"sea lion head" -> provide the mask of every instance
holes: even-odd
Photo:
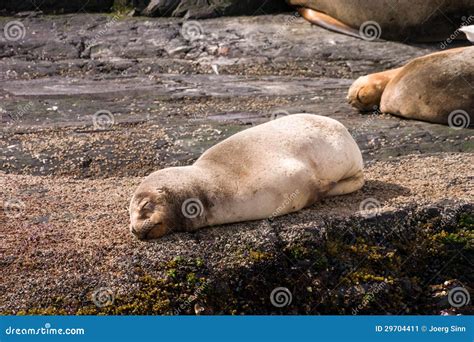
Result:
[[[159,190],[155,191],[150,191],[142,190],[139,188],[132,198],[130,204],[129,212],[130,214],[130,230],[138,239],[142,240],[157,239],[167,234],[170,230],[168,214],[164,192]]]
[[[359,77],[351,86],[348,92],[347,99],[352,106],[362,111],[370,111],[376,109],[380,105],[380,101],[382,96],[383,90],[387,82],[382,79],[378,78],[373,75]]]
[[[151,174],[143,180],[135,192],[131,200],[129,209],[130,219],[130,232],[141,240],[157,239],[165,235],[175,232],[189,232],[206,225],[208,221],[211,203],[208,197],[207,191],[203,190],[204,184],[196,179],[200,178],[203,171],[197,170],[193,167],[174,167],[160,170]]]

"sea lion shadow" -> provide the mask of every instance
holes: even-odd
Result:
[[[362,189],[363,192],[369,195],[372,195],[377,198],[381,201],[386,201],[395,197],[403,196],[407,196],[411,195],[411,190],[408,188],[399,184],[377,180],[367,180],[364,185]]]
[[[333,210],[338,208],[346,214],[355,214],[361,211],[379,209],[383,207],[394,198],[401,197],[407,197],[411,195],[411,189],[396,183],[387,182],[378,180],[366,180],[364,186],[359,190],[349,194],[326,198],[321,201],[319,206],[318,203],[310,208],[315,209],[324,209]]]

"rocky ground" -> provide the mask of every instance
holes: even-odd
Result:
[[[391,42],[370,42],[324,31],[291,14],[225,18],[183,22],[179,19],[151,19],[89,14],[0,19],[1,26],[18,19],[24,27],[24,37],[15,41],[2,35],[0,42],[0,104],[1,118],[0,145],[2,164],[0,180],[2,234],[0,248],[0,312],[7,313],[220,314],[305,313],[318,314],[472,313],[472,306],[453,307],[447,300],[449,290],[455,287],[473,288],[473,174],[474,148],[472,130],[404,120],[375,112],[363,115],[353,111],[345,101],[346,90],[356,77],[400,65],[410,59],[438,49],[439,45],[414,46]],[[367,185],[358,193],[327,200],[301,212],[269,221],[252,222],[205,229],[194,234],[176,234],[155,242],[138,242],[128,232],[127,205],[142,176],[162,167],[190,164],[208,147],[236,132],[278,116],[299,112],[315,113],[338,119],[347,126],[362,149],[367,168]],[[271,301],[272,290],[282,287],[292,303],[281,307]]]

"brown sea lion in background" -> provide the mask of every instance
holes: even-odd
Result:
[[[381,38],[389,40],[423,42],[443,41],[452,35],[462,25],[474,24],[474,0],[468,0],[334,0],[286,0],[290,4],[299,7],[300,14],[306,19],[315,24],[332,30],[350,35],[370,39]],[[463,34],[455,38],[464,39]]]
[[[466,128],[474,124],[474,47],[462,47],[435,53],[414,59],[403,67],[361,77],[354,82],[348,91],[348,100],[353,106],[362,111],[372,111],[379,106],[382,113],[389,113],[400,117],[450,125],[455,128]]]

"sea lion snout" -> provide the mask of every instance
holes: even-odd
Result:
[[[141,240],[147,240],[159,238],[166,234],[167,230],[163,220],[163,215],[159,207],[151,197],[147,196],[143,197],[139,196],[133,198],[130,205],[130,232]]]
[[[143,220],[139,219],[135,219],[135,220],[131,218],[130,231],[131,233],[141,240],[145,240],[156,239],[161,237],[166,234],[167,230],[161,219],[151,218]]]

